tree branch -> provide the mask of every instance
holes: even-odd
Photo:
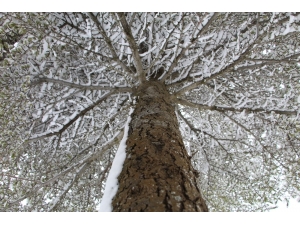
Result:
[[[219,14],[220,13],[214,13],[214,14],[205,25],[198,33],[199,34],[195,35],[197,36],[192,38],[190,44],[183,49],[173,62],[170,67],[167,73],[162,77],[160,81],[163,82],[168,78],[177,64],[180,59],[182,58],[185,53],[190,47],[192,45],[197,41],[199,36],[203,34],[207,29],[209,26],[215,19]]]
[[[96,17],[93,13],[87,13],[88,15],[93,21],[96,25],[99,31],[103,37],[107,45],[110,50],[113,57],[113,60],[117,62],[124,70],[130,74],[132,74],[132,71],[119,59],[110,39],[107,35],[105,31]]]
[[[296,60],[291,60],[295,57],[296,57],[300,56],[300,54],[297,54],[286,57],[282,59],[257,59],[245,58],[245,60],[261,62],[256,64],[251,65],[243,66],[237,68],[232,72],[238,72],[246,69],[250,69],[258,67],[261,67],[266,65],[270,65],[278,63],[298,63],[298,61]]]
[[[124,132],[124,130],[122,130],[109,141],[105,143],[105,144],[101,146],[101,151],[97,151],[88,155],[77,163],[72,166],[71,166],[43,183],[41,182],[38,183],[38,186],[35,187],[30,191],[22,197],[16,200],[9,203],[8,205],[11,206],[19,203],[25,199],[32,196],[33,195],[40,189],[50,184],[58,179],[64,175],[70,172],[87,163],[91,163],[92,161],[102,157],[116,142],[121,140],[123,136]],[[96,144],[97,143],[93,144],[96,145]]]
[[[237,174],[233,173],[236,176],[240,176],[246,178],[244,179],[249,179],[245,175],[242,170],[240,170],[237,164],[233,159],[231,155],[225,147],[220,143],[218,139],[211,134],[208,133],[202,130],[196,128],[184,117],[180,111],[178,111],[178,112],[180,116],[193,132],[194,132],[197,136],[199,132],[201,132],[207,135],[217,142],[220,147],[224,150],[229,157],[236,168],[242,175]],[[208,158],[205,151],[203,151],[205,154],[207,162],[208,160]],[[210,163],[209,164],[210,166]]]
[[[267,33],[267,28],[271,25],[271,21],[268,26],[267,26],[263,29],[261,34],[255,38],[255,40],[247,47],[245,51],[240,54],[239,58],[235,60],[227,65],[222,69],[219,71],[215,73],[211,74],[211,76],[207,78],[191,84],[183,88],[174,94],[177,96],[184,94],[187,91],[189,91],[209,81],[225,74],[232,71],[233,72],[235,71],[234,67],[244,60],[250,51],[255,45],[257,43],[263,39],[263,38]],[[287,21],[287,17],[283,19],[279,22],[282,23],[285,21]],[[277,28],[275,27],[270,30]]]
[[[107,99],[108,97],[117,92],[116,90],[112,90],[106,94],[94,103],[92,104],[88,107],[83,110],[79,113],[72,119],[66,124],[58,131],[50,133],[45,134],[41,136],[35,137],[28,140],[29,141],[33,141],[48,137],[55,135],[57,135],[61,134],[69,127],[80,117],[84,116],[87,112],[91,110],[96,106]]]
[[[225,112],[229,111],[236,112],[242,112],[244,111],[250,113],[264,112],[265,113],[272,113],[283,115],[292,115],[296,116],[298,112],[297,111],[279,110],[274,110],[259,108],[248,108],[244,107],[238,108],[222,106],[210,106],[202,104],[197,103],[193,103],[181,98],[174,99],[174,101],[179,104],[191,107],[194,107],[205,110],[213,110],[221,112]]]
[[[44,77],[39,77],[35,79],[33,80],[35,81],[31,82],[31,85],[36,85],[44,82],[48,82],[55,83],[74,88],[80,89],[99,90],[114,90],[120,92],[132,92],[132,88],[128,87],[117,87],[101,86],[91,85],[77,84],[70,82],[62,80],[50,78]]]
[[[56,199],[49,204],[52,204],[48,212],[55,211],[57,207],[59,202],[63,199],[66,194],[72,187],[74,183],[78,181],[78,180],[88,167],[89,167],[90,163],[85,163],[80,169],[78,173],[76,173],[75,177],[70,182],[67,187],[63,192],[63,193],[55,198]]]
[[[118,16],[124,32],[125,34],[130,47],[133,54],[133,57],[135,62],[138,75],[139,79],[141,83],[146,81],[145,72],[143,69],[142,64],[142,63],[138,50],[138,46],[137,48],[136,43],[132,34],[131,29],[125,17],[124,13],[117,13]]]

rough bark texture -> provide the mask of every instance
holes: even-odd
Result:
[[[193,169],[190,160],[183,143],[173,105],[172,106],[170,96],[164,85],[158,82],[150,81],[140,86],[137,92],[137,99],[136,108],[132,115],[127,142],[126,152],[127,156],[124,163],[123,169],[119,177],[119,189],[113,201],[113,211],[157,212],[180,211],[187,211],[191,212],[208,211],[206,204],[201,195],[196,183],[196,174]]]

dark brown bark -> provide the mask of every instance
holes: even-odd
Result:
[[[129,130],[126,151],[127,156],[124,163],[123,169],[119,177],[119,189],[112,203],[113,211],[125,211],[146,212],[188,211],[192,212],[209,211],[200,193],[196,180],[196,173],[192,167],[191,162],[183,143],[175,113],[174,107],[171,102],[171,97],[163,84],[155,81],[151,81],[145,83],[140,86],[136,94],[137,98],[136,107],[132,115],[132,119],[129,125]]]

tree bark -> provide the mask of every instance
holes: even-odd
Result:
[[[206,212],[208,209],[197,185],[196,178],[196,173],[191,165],[191,161],[184,146],[174,108],[170,95],[163,84],[156,81],[148,81],[140,86],[136,93],[137,99],[135,111],[132,114],[132,119],[129,126],[128,138],[126,144],[126,157],[122,171],[118,178],[119,183],[119,187],[112,203],[113,211],[138,212],[172,212],[186,211],[193,212]]]

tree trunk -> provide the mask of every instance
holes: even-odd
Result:
[[[196,180],[196,176],[189,157],[184,146],[176,116],[174,106],[171,101],[170,95],[163,84],[155,81],[149,81],[139,87],[137,91],[136,107],[133,113],[129,128],[126,151],[126,157],[122,171],[118,178],[119,183],[119,187],[112,203],[113,211],[125,211],[146,212],[157,211],[155,212],[187,211],[192,212],[209,211],[200,193]]]

